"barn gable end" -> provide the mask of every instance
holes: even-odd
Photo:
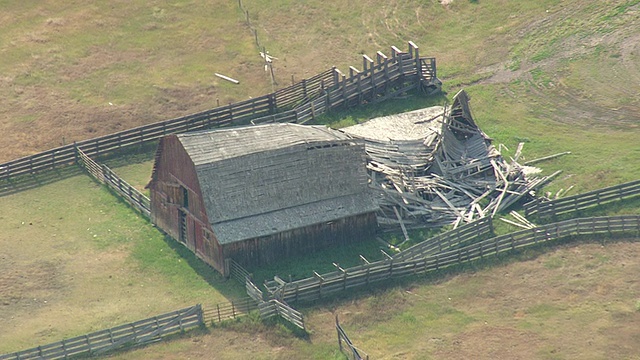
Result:
[[[328,246],[370,237],[376,229],[375,213],[377,206],[368,189],[364,145],[344,134],[321,126],[306,126],[291,124],[270,124],[257,126],[175,135],[164,138],[159,148],[151,187],[153,205],[161,210],[152,209],[154,220],[162,228],[178,240],[181,236],[179,218],[186,210],[177,206],[174,214],[161,209],[170,201],[162,196],[172,181],[193,190],[193,212],[188,214],[202,229],[193,233],[195,245],[214,241],[203,249],[193,246],[199,256],[223,273],[222,258],[232,257],[243,264],[268,263],[280,257],[311,251]],[[166,215],[178,223],[165,220]]]

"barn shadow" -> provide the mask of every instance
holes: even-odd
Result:
[[[205,281],[214,288],[227,299],[232,300],[248,297],[244,286],[231,278],[227,279],[223,277],[220,273],[200,259],[190,250],[185,246],[179,243],[169,236],[164,234],[163,241],[177,254]]]

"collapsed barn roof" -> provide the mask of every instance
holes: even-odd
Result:
[[[516,163],[522,149],[520,145],[512,162],[505,161],[488,136],[479,129],[472,117],[467,93],[463,89],[454,98],[451,107],[435,107],[373,120],[344,130],[354,137],[363,139],[367,155],[370,183],[379,205],[378,219],[380,226],[404,227],[440,226],[453,223],[469,222],[481,217],[492,216],[511,205],[532,190],[546,181],[547,177],[529,179],[526,175],[528,168]]]
[[[292,124],[268,124],[255,126],[182,134],[177,137],[194,163],[207,214],[218,241],[222,244],[270,235],[285,231],[374,211],[378,209],[368,189],[363,144],[347,135],[323,126],[307,126]]]

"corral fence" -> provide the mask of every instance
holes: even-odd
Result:
[[[270,300],[261,302],[258,306],[261,318],[263,319],[267,319],[275,316],[279,316],[288,321],[302,330],[306,330],[302,313],[298,311],[283,301],[278,299],[272,299]]]
[[[264,282],[270,294],[288,302],[313,301],[350,289],[360,287],[394,278],[435,271],[516,250],[575,236],[622,233],[632,233],[637,237],[640,233],[640,215],[623,215],[621,216],[582,218],[569,220],[548,224],[495,237],[420,258],[401,259],[391,258],[321,275],[315,272],[313,277],[289,282],[273,283]]]
[[[260,316],[263,320],[275,316],[279,316],[301,329],[305,331],[304,319],[302,313],[298,311],[283,301],[276,297],[272,297],[266,300],[265,299],[262,291],[253,283],[251,274],[239,264],[230,258],[225,260],[229,270],[230,278],[235,280],[244,285],[247,293],[255,306],[259,311]]]
[[[548,201],[544,201],[542,198],[538,198],[524,205],[525,213],[526,216],[536,216],[540,218],[554,218],[560,215],[587,209],[615,201],[631,198],[640,195],[640,180],[633,181],[568,197]]]
[[[264,299],[263,292],[253,283],[249,277],[247,277],[245,281],[245,288],[248,295],[257,302],[261,302],[265,300]]]
[[[191,307],[131,323],[46,345],[41,346],[9,354],[0,355],[0,360],[53,359],[63,359],[74,357],[99,355],[115,351],[120,349],[143,345],[159,341],[164,336],[201,326],[204,322],[202,308],[199,304]]]
[[[432,237],[400,252],[393,256],[394,259],[399,259],[406,260],[425,257],[429,255],[477,241],[479,239],[491,236],[493,232],[492,218],[486,217],[461,226],[457,228]]]
[[[226,266],[225,272],[230,275],[228,276],[236,281],[240,284],[245,284],[247,278],[251,278],[252,275],[241,265],[232,259],[228,257],[225,261],[225,268]]]
[[[239,318],[246,315],[250,312],[258,309],[258,303],[253,299],[249,297],[225,303],[221,303],[204,308],[199,304],[191,307],[108,329],[21,351],[8,354],[0,355],[0,360],[45,359],[49,360],[96,356],[128,348],[140,346],[159,341],[165,336],[185,331],[208,324],[218,323]]]
[[[113,190],[136,209],[146,216],[150,218],[150,199],[117,175],[109,168],[103,164],[99,164],[84,153],[80,148],[76,147],[77,159],[78,164],[83,168],[94,178],[99,182],[104,184],[109,188]]]
[[[339,348],[342,353],[346,354],[349,360],[369,360],[369,356],[363,351],[355,347],[340,324],[337,314],[335,318],[336,322],[336,328]]]
[[[258,309],[258,305],[256,301],[249,297],[232,301],[225,303],[217,304],[213,306],[204,308],[203,313],[204,321],[211,324],[239,318],[248,314],[252,311]]]
[[[348,77],[335,67],[288,87],[263,96],[219,107],[199,113],[142,126],[100,137],[81,141],[0,164],[0,182],[5,190],[20,184],[21,177],[70,165],[76,161],[77,147],[88,156],[96,156],[155,141],[166,135],[242,124],[270,122],[289,122],[304,123],[332,109],[382,101],[410,90],[420,88],[426,91],[436,91],[440,89],[441,82],[437,79],[435,58],[420,58],[418,46],[409,41],[408,53],[392,47],[390,57],[378,51],[375,60],[363,54],[363,71],[351,66]]]

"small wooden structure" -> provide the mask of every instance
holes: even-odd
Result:
[[[147,185],[151,191],[151,219],[157,226],[193,251],[206,262],[225,275],[230,272],[224,260],[231,258],[245,266],[269,263],[282,258],[335,245],[372,238],[377,226],[375,213],[378,208],[367,188],[364,145],[346,134],[321,126],[308,126],[292,124],[270,124],[165,136],[159,143],[151,182]]]

